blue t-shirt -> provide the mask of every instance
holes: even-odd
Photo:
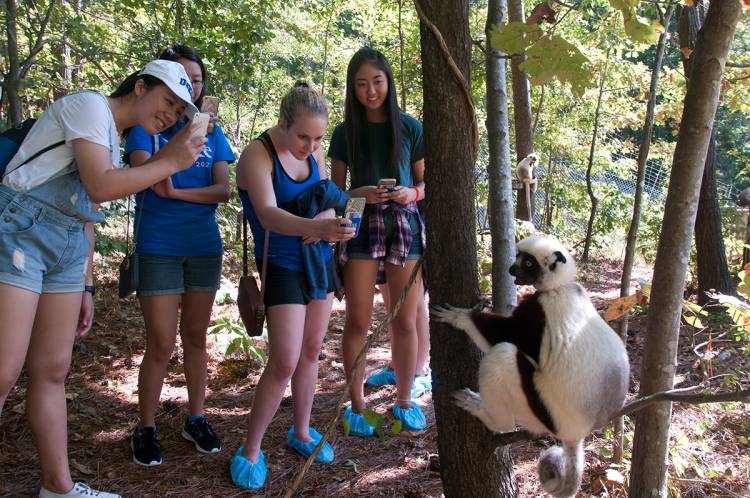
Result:
[[[160,197],[150,188],[136,195],[136,215],[134,224],[138,229],[136,236],[136,251],[142,254],[172,256],[204,256],[222,253],[222,245],[215,213],[218,204],[204,204]],[[216,124],[212,133],[208,134],[204,151],[195,163],[186,169],[171,176],[174,188],[179,189],[207,187],[213,185],[213,164],[222,161],[233,162],[235,157],[220,127]],[[129,152],[140,150],[154,154],[154,138],[137,124],[130,132],[125,145],[125,161],[129,163]],[[185,124],[179,121],[174,127],[157,134],[161,149]]]

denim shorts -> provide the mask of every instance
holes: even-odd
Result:
[[[186,292],[214,292],[220,288],[220,279],[222,267],[222,254],[203,256],[168,256],[139,254],[139,286],[137,290],[137,296],[148,296],[182,294]]]
[[[85,275],[87,270],[89,242],[84,231],[84,221],[62,214],[59,210],[0,184],[0,283],[22,288],[37,293],[83,292]]]

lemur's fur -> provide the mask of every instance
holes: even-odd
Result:
[[[484,353],[479,372],[479,394],[467,389],[453,393],[456,403],[478,417],[490,430],[499,433],[512,431],[517,423],[535,434],[555,436],[563,446],[554,446],[541,453],[538,467],[541,483],[546,491],[558,498],[574,496],[580,485],[583,466],[583,439],[594,429],[604,426],[622,407],[629,383],[629,365],[625,348],[620,338],[598,314],[581,286],[575,282],[575,263],[566,249],[554,238],[530,237],[519,242],[517,259],[510,269],[518,284],[535,285],[536,292],[522,300],[509,318],[498,314],[451,307],[433,307],[432,313],[435,318],[466,332]]]

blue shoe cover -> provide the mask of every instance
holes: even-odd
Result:
[[[412,408],[408,409],[404,409],[397,404],[393,406],[392,410],[395,417],[402,422],[404,429],[415,431],[420,431],[426,429],[426,419],[423,413],[417,404],[411,401]]]
[[[287,440],[288,446],[295,450],[306,458],[309,458],[315,448],[322,438],[322,435],[317,432],[314,428],[309,427],[309,434],[313,441],[307,442],[303,442],[295,437],[294,426],[289,429]],[[334,452],[330,444],[326,442],[316,456],[315,462],[320,463],[332,463],[334,459]]]
[[[429,368],[424,375],[420,376],[415,376],[415,378],[412,386],[411,395],[412,398],[417,398],[422,396],[427,392],[431,391],[432,385],[431,371]]]
[[[373,436],[375,432],[375,428],[369,424],[367,422],[362,414],[355,414],[349,406],[344,413],[344,418],[349,422],[349,434],[354,436],[365,437]]]
[[[246,459],[242,454],[243,447],[240,447],[230,462],[230,472],[233,483],[240,488],[252,490],[257,490],[263,487],[267,474],[267,470],[265,465],[263,451],[259,453],[258,461],[253,463]]]
[[[367,378],[365,382],[369,385],[373,386],[396,385],[396,376],[395,371],[387,367],[385,367]]]

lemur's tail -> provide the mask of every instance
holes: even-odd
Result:
[[[554,446],[545,450],[539,455],[538,472],[543,489],[556,498],[567,498],[574,497],[580,485],[584,463],[583,440],[571,443],[563,443],[563,446]]]

